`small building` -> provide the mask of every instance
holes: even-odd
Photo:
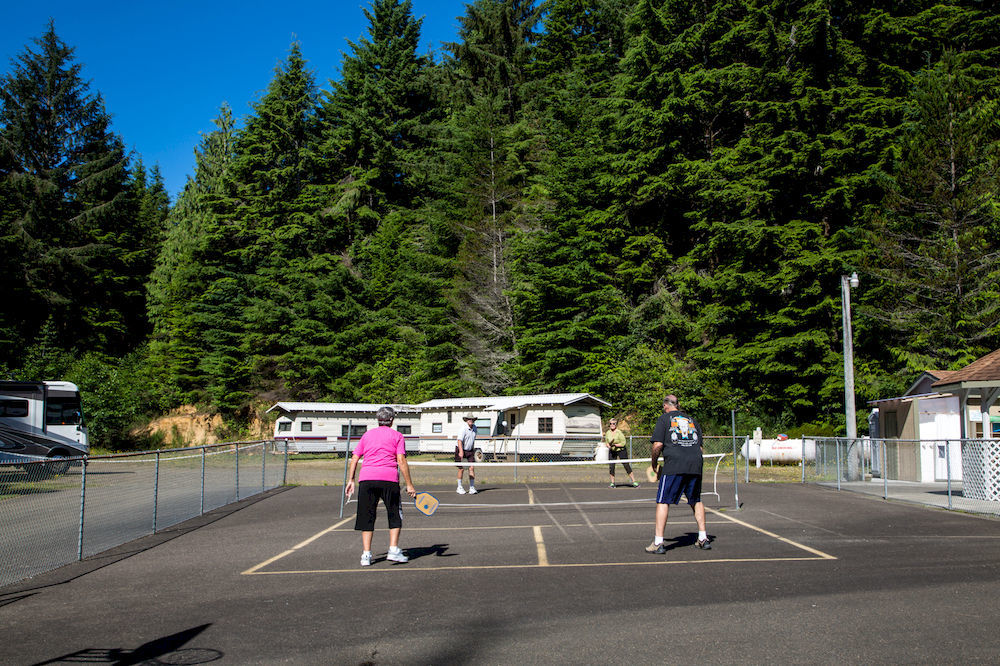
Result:
[[[960,406],[958,397],[932,390],[933,384],[952,375],[955,371],[934,371],[923,372],[902,396],[872,401],[868,404],[878,409],[878,430],[871,436],[886,443],[886,462],[890,476],[902,480],[930,482],[948,479],[950,457],[951,479],[961,480],[961,449],[957,442],[961,439]],[[947,440],[955,440],[954,446],[946,444]],[[882,462],[874,461],[877,466]]]

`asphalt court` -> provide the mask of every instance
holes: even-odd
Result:
[[[433,490],[440,504],[434,515],[424,516],[409,502],[405,503],[401,545],[411,560],[405,564],[386,561],[387,533],[384,510],[380,505],[373,550],[376,559],[371,567],[359,567],[359,537],[353,528],[356,502],[347,503],[344,518],[313,534],[302,534],[301,540],[241,573],[250,576],[259,575],[344,574],[401,573],[403,569],[429,572],[454,570],[543,568],[548,567],[635,567],[757,562],[835,560],[836,556],[746,521],[733,508],[708,497],[706,503],[709,534],[718,545],[706,552],[693,547],[698,527],[686,502],[672,507],[665,535],[668,551],[665,555],[650,555],[642,549],[652,539],[653,487],[607,489],[586,485],[525,484],[515,488],[484,487],[477,495],[458,496],[452,488]],[[726,544],[739,543],[739,550],[726,549]]]
[[[708,499],[708,533],[714,538],[712,551],[694,548],[695,524],[688,506],[674,506],[665,534],[671,549],[663,556],[643,552],[652,537],[653,486],[611,489],[600,483],[527,483],[514,486],[485,484],[477,496],[457,496],[453,486],[417,486],[434,494],[442,504],[431,518],[406,505],[401,543],[412,559],[404,565],[384,560],[388,536],[381,508],[373,544],[377,560],[371,567],[359,567],[360,536],[352,529],[356,504],[348,504],[341,519],[339,487],[287,487],[251,498],[120,548],[0,590],[0,624],[13,639],[0,644],[0,663],[139,663],[334,664],[629,663],[636,661],[863,664],[995,662],[999,653],[1000,521],[797,484],[753,484],[739,487],[743,508],[736,511],[731,485],[719,487],[722,500]]]

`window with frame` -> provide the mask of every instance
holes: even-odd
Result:
[[[304,421],[300,423],[300,432],[312,432],[312,425],[313,425],[311,421]]]
[[[441,423],[432,423],[432,433],[439,434],[443,432],[443,424]]]
[[[291,432],[291,425],[292,425],[290,421],[278,421],[278,432]]]
[[[449,411],[447,413],[447,422],[450,423],[452,422],[452,413],[453,412]]]
[[[29,413],[29,404],[27,400],[0,400],[0,416],[20,418],[21,417],[27,417]]]
[[[539,434],[553,434],[553,417],[539,417],[538,422],[538,430]]]
[[[351,425],[350,430],[350,437],[359,437],[364,434],[367,430],[367,425]],[[348,437],[348,425],[342,425],[341,430],[341,437]]]
[[[402,434],[407,435],[411,434],[411,425],[397,425],[396,428],[398,432]]]

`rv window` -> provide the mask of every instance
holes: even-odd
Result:
[[[46,425],[72,425],[81,423],[81,406],[79,398],[51,398],[46,405]]]
[[[442,424],[440,423],[432,423],[432,433],[442,433]]]
[[[452,413],[453,412],[449,411],[447,413],[447,422],[450,423],[452,422]]]
[[[312,421],[304,421],[300,423],[300,432],[312,432]]]
[[[490,418],[481,418],[476,420],[475,427],[477,436],[490,436]]]
[[[29,412],[28,405],[28,401],[24,400],[0,400],[0,417],[27,417]]]
[[[539,417],[538,422],[538,430],[539,434],[549,434],[553,433],[553,417]]]
[[[367,425],[351,425],[350,432],[350,437],[359,437],[365,433],[367,429]],[[348,425],[342,425],[341,430],[341,437],[348,437]]]
[[[406,435],[411,434],[411,425],[397,425],[396,428],[399,433]]]
[[[290,421],[278,421],[278,432],[287,432],[291,431],[291,425],[292,425]]]

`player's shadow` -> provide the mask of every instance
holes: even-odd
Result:
[[[665,539],[664,543],[668,551],[676,548],[680,548],[689,546],[693,546],[697,543],[698,535],[696,532],[688,532],[681,536],[675,537],[671,539]],[[711,535],[709,535],[710,542],[712,539]]]
[[[412,560],[427,556],[446,557],[455,556],[455,553],[448,553],[448,544],[435,544],[435,545],[423,547],[412,547],[406,548],[406,553],[409,557]]]

